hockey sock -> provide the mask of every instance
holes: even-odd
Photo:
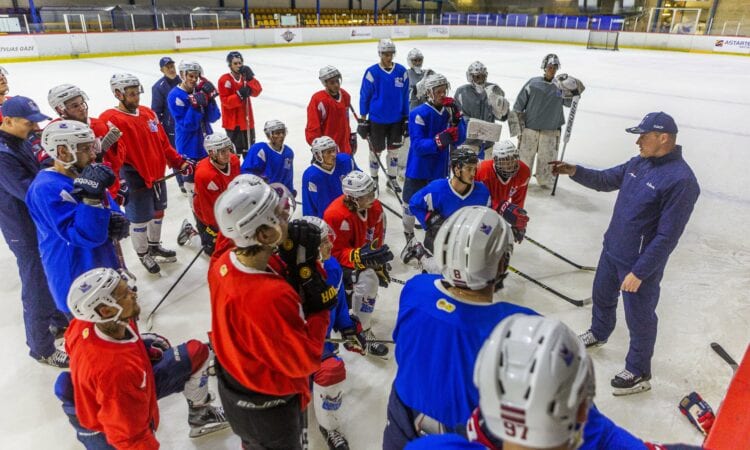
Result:
[[[131,241],[133,245],[135,251],[140,255],[144,254],[148,252],[148,242],[147,235],[148,221],[143,223],[130,223],[130,233]]]
[[[313,402],[316,418],[320,426],[328,430],[335,430],[339,428],[340,424],[339,412],[342,404],[343,396],[343,383],[346,377],[346,373],[343,361],[336,357],[328,358],[323,361],[319,370],[314,374],[313,393]]]
[[[357,274],[357,278],[354,284],[352,297],[353,307],[353,313],[359,318],[363,328],[365,330],[370,328],[371,317],[373,312],[377,297],[379,283],[377,275],[373,269],[365,269]]]
[[[185,181],[184,183],[184,187],[187,193],[187,198],[191,209],[194,213],[194,207],[195,187],[195,183],[193,182],[189,182]]]
[[[398,174],[398,167],[399,161],[398,157],[399,153],[399,148],[392,148],[394,149],[388,148],[386,156],[386,161],[387,175],[391,178],[395,178]]]
[[[195,340],[191,340],[184,344],[191,362],[191,374],[184,386],[183,394],[193,407],[198,407],[204,405],[209,401],[208,385],[208,368],[210,359],[212,355],[207,345]]]
[[[378,157],[372,150],[369,155],[369,165],[370,173],[371,177],[375,178],[378,177],[379,169]]]
[[[405,233],[412,235],[414,235],[415,225],[416,220],[415,216],[411,214],[408,207],[403,207],[403,214],[402,221]]]
[[[148,222],[147,231],[147,238],[148,242],[153,243],[157,243],[157,245],[161,240],[162,218],[155,218]]]

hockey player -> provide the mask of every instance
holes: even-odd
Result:
[[[573,94],[580,95],[584,88],[579,81],[571,77],[568,81],[568,85],[571,96],[564,96],[555,80],[555,75],[561,66],[558,56],[554,54],[549,54],[544,57],[541,65],[544,75],[530,79],[523,87],[517,97],[508,119],[511,136],[519,135],[519,148],[521,160],[532,169],[536,157],[535,176],[540,187],[547,188],[552,184],[554,178],[548,163],[556,159],[560,137],[560,130],[565,121],[563,110],[563,105],[570,106]]]
[[[504,92],[497,84],[487,82],[488,72],[486,66],[479,61],[475,61],[467,68],[466,77],[468,83],[457,88],[454,97],[466,120],[472,118],[492,123],[507,120],[509,108],[509,103]],[[466,145],[475,146],[480,159],[485,160],[485,151],[493,146],[493,142],[467,138]]]
[[[26,197],[29,213],[35,222],[43,264],[51,293],[59,310],[69,314],[66,301],[68,292],[74,279],[88,270],[98,267],[121,268],[113,243],[128,237],[129,223],[107,190],[116,178],[109,166],[94,162],[96,139],[92,130],[83,123],[71,120],[63,120],[48,124],[42,134],[42,145],[54,164],[52,168],[39,173],[29,187]]]
[[[407,64],[409,67],[407,74],[409,82],[409,109],[410,111],[429,100],[424,92],[419,90],[417,86],[419,82],[423,80],[425,76],[435,74],[432,69],[422,69],[424,58],[422,52],[416,48],[412,48],[407,55]],[[409,136],[405,136],[403,145],[400,147],[398,161],[399,168],[398,172],[399,182],[403,185],[410,144]]]
[[[219,78],[218,83],[218,88],[221,104],[222,126],[234,144],[237,151],[243,157],[255,142],[255,129],[251,97],[258,97],[262,91],[262,87],[251,68],[244,64],[244,57],[238,51],[230,51],[226,58],[230,71]]]
[[[158,273],[160,269],[156,257],[165,262],[176,262],[176,253],[161,246],[161,226],[167,204],[167,191],[164,176],[164,167],[168,164],[173,168],[181,170],[184,177],[192,174],[194,168],[191,162],[180,156],[171,145],[154,112],[138,103],[143,89],[138,78],[130,74],[120,73],[112,76],[110,83],[111,90],[119,102],[118,106],[104,112],[99,118],[106,123],[111,123],[122,132],[122,140],[127,148],[139,149],[126,153],[121,175],[130,188],[130,197],[125,209],[127,217],[131,224],[130,233],[133,246],[141,262],[150,273]]]
[[[240,172],[240,162],[230,139],[222,133],[215,133],[205,137],[204,146],[209,156],[197,164],[195,174],[195,187],[194,210],[197,221],[198,230],[204,252],[209,256],[213,253],[219,228],[214,213],[214,208],[216,200],[227,188],[229,184]]]
[[[329,136],[322,136],[314,140],[311,148],[313,159],[311,166],[306,169],[302,178],[302,199],[303,215],[308,216],[322,217],[325,210],[333,201],[343,194],[342,181],[345,176],[357,168],[352,157],[344,153],[338,153],[338,145]]]
[[[666,450],[670,448],[645,443],[616,425],[593,405],[595,386],[592,360],[572,331],[557,319],[515,314],[504,319],[497,325],[481,347],[474,366],[474,384],[479,392],[479,403],[469,419],[466,428],[468,438],[454,434],[434,435],[417,440],[407,446],[407,450],[432,449],[502,450],[510,448],[522,450],[543,449],[618,450],[657,449]]]
[[[419,106],[410,112],[409,123],[411,146],[408,157],[403,195],[404,208],[403,225],[407,244],[414,236],[415,219],[408,207],[411,197],[433,180],[448,177],[450,164],[450,147],[462,144],[466,137],[466,126],[451,98],[446,96],[450,87],[446,78],[439,73],[425,77],[424,84],[429,101]]]
[[[492,151],[492,160],[484,161],[480,163],[475,180],[482,183],[489,189],[492,202],[492,209],[497,210],[511,226],[517,243],[521,242],[525,234],[526,226],[528,222],[528,216],[524,208],[528,185],[530,178],[530,170],[524,162],[519,160],[519,153],[515,145],[509,140],[504,140],[496,143]]]
[[[342,78],[341,73],[334,66],[325,66],[319,70],[319,78],[325,89],[316,92],[312,97],[307,108],[307,124],[305,130],[305,136],[308,144],[312,145],[315,139],[324,136],[328,136],[335,141],[342,153],[353,155],[356,151],[356,134],[351,132],[349,117],[349,112],[352,107],[350,94],[341,88]]]
[[[357,132],[363,139],[367,140],[370,148],[370,174],[377,186],[378,179],[379,155],[383,150],[387,150],[386,169],[389,180],[389,186],[394,186],[399,193],[400,189],[396,184],[398,164],[398,151],[403,143],[403,138],[408,135],[409,95],[409,82],[406,70],[402,65],[392,62],[396,52],[395,44],[389,39],[381,39],[378,44],[379,63],[368,68],[363,77],[360,92],[360,114]]]
[[[151,109],[155,112],[159,121],[162,125],[168,137],[170,144],[175,148],[175,128],[174,119],[171,114],[167,105],[167,98],[170,91],[183,82],[177,71],[174,60],[170,57],[166,56],[161,58],[159,61],[160,70],[163,75],[152,87]],[[185,194],[188,192],[184,189],[182,177],[178,171],[174,171],[175,176],[182,193]]]
[[[478,160],[477,154],[470,148],[462,145],[451,154],[451,179],[436,179],[410,197],[409,210],[417,219],[425,230],[424,247],[432,253],[434,239],[442,223],[459,209],[466,206],[484,206],[489,207],[491,203],[489,190],[482,184],[475,182]],[[420,258],[423,252],[413,247],[420,245],[413,237],[401,253],[402,261],[406,264],[414,257]]]
[[[175,134],[176,150],[185,158],[197,163],[206,157],[207,153],[203,146],[203,141],[206,135],[212,134],[211,123],[219,119],[221,113],[215,99],[218,94],[213,84],[204,78],[201,66],[197,62],[183,61],[179,65],[179,70],[182,81],[179,85],[172,89],[168,95],[167,104],[175,123]],[[192,208],[195,190],[194,185],[194,174],[188,174],[183,179],[189,202]]]
[[[682,156],[682,146],[676,144],[678,129],[674,119],[664,112],[654,112],[646,115],[639,125],[626,129],[628,133],[638,134],[639,155],[620,165],[606,170],[595,170],[558,161],[552,161],[553,173],[570,175],[571,179],[587,187],[601,191],[619,190],[611,221],[606,232],[593,286],[593,303],[591,328],[580,336],[587,347],[597,347],[605,344],[615,327],[618,298],[621,291],[630,341],[624,369],[610,381],[616,395],[626,395],[650,390],[651,364],[656,339],[658,319],[655,310],[659,300],[660,284],[669,255],[674,250],[695,206],[700,190],[696,177]]]
[[[121,183],[119,179],[119,172],[123,164],[126,150],[124,143],[118,142],[121,135],[120,130],[113,126],[109,126],[98,118],[88,118],[88,97],[79,87],[69,84],[63,84],[53,87],[48,94],[48,102],[62,120],[74,120],[86,124],[93,132],[97,142],[95,146],[96,153],[96,162],[103,162],[110,166],[115,176],[115,181],[109,189],[110,194],[117,200],[120,205],[124,204],[129,193],[127,183]]]
[[[473,363],[482,344],[499,321],[512,314],[536,314],[532,310],[506,302],[492,302],[496,284],[502,285],[513,248],[510,228],[494,210],[480,206],[467,206],[454,213],[442,224],[435,241],[435,258],[442,274],[419,274],[407,281],[401,292],[397,321],[393,334],[398,367],[387,407],[387,424],[384,432],[383,450],[402,449],[408,442],[426,434],[460,431],[473,410],[479,403],[478,390],[471,384]]]
[[[96,268],[86,272],[74,280],[67,298],[68,306],[74,317],[66,334],[66,348],[71,356],[71,372],[59,375],[54,391],[63,402],[63,409],[77,432],[78,439],[89,449],[158,449],[160,445],[155,436],[160,420],[157,399],[182,391],[188,403],[188,423],[190,427],[190,437],[199,437],[229,427],[222,408],[211,404],[213,397],[208,390],[207,371],[211,357],[209,346],[196,340],[190,340],[173,348],[163,336],[152,333],[140,334],[136,320],[140,313],[135,287],[130,285],[118,272],[110,268]]]
[[[343,194],[335,200],[326,210],[323,218],[336,235],[332,253],[344,269],[344,278],[347,291],[352,291],[352,311],[359,319],[368,341],[375,339],[371,326],[371,319],[377,298],[379,285],[386,287],[390,279],[388,262],[394,258],[385,241],[385,218],[382,206],[377,199],[377,186],[371,176],[359,171],[351,171],[342,181]],[[387,346],[381,343],[369,343],[367,350],[368,354],[385,358],[389,351]]]
[[[41,169],[28,138],[32,131],[39,130],[38,122],[50,120],[31,99],[21,96],[17,96],[4,101],[1,109],[3,118],[0,124],[0,229],[7,245],[15,256],[21,283],[21,298],[27,345],[31,357],[40,362],[57,367],[68,367],[68,357],[66,353],[56,349],[54,343],[56,331],[64,330],[69,321],[56,307],[48,286],[41,260],[35,225],[28,211],[25,199],[28,187]]]
[[[254,174],[260,176],[268,183],[281,183],[296,196],[296,191],[293,186],[293,168],[294,151],[284,143],[287,133],[287,129],[284,123],[279,120],[269,120],[264,125],[264,132],[268,139],[268,143],[259,143],[252,145],[244,159],[241,169],[242,173]]]
[[[340,429],[341,421],[339,412],[343,402],[343,390],[346,373],[344,362],[337,354],[337,348],[335,344],[327,342],[324,349],[321,367],[313,376],[313,403],[316,417],[330,450],[349,450],[348,443]],[[345,340],[344,347],[348,350],[363,354],[367,351],[366,337],[356,316],[350,316],[343,280],[343,271],[336,258],[331,257],[331,251],[336,237],[328,225],[320,218],[312,216],[303,216],[302,220],[317,226],[321,231],[320,257],[327,275],[327,283],[337,289],[338,303],[335,309],[331,309],[331,322],[328,329],[328,338],[332,330],[338,331]]]
[[[320,368],[325,336],[330,320],[329,309],[337,305],[335,290],[326,284],[322,274],[317,270],[320,242],[320,229],[301,220],[288,224],[289,211],[287,203],[270,186],[254,175],[239,175],[218,199],[215,208],[216,218],[223,236],[233,241],[236,247],[221,253],[209,266],[208,279],[211,298],[212,325],[211,340],[215,352],[219,394],[234,432],[240,437],[244,448],[272,448],[301,449],[302,414],[311,397],[309,377]],[[272,268],[272,255],[278,245],[286,263],[285,272],[289,281],[280,276],[279,267]],[[238,286],[252,286],[252,289],[238,289]]]

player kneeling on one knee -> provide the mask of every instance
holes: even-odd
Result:
[[[211,352],[207,345],[193,339],[173,348],[163,336],[150,333],[140,334],[136,322],[140,310],[134,286],[116,270],[108,268],[97,268],[84,273],[73,282],[68,297],[68,306],[74,318],[65,334],[66,348],[71,360],[70,372],[59,375],[55,388],[56,393],[63,403],[63,409],[77,432],[78,439],[89,449],[129,448],[155,449],[159,447],[155,434],[159,424],[159,413],[157,399],[176,392],[183,392],[189,405],[188,422],[190,426],[190,437],[196,437],[228,427],[222,407],[211,406],[212,396],[208,390],[207,373]]]

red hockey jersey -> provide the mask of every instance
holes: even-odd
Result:
[[[94,323],[72,319],[65,335],[65,346],[70,358],[70,366],[74,392],[76,415],[82,426],[91,430],[102,432],[110,444],[118,449],[159,449],[154,433],[159,423],[159,417],[154,376],[150,360],[134,321],[130,322],[129,329],[133,338],[117,341],[97,330]]]
[[[211,162],[210,158],[205,158],[198,163],[195,170],[195,196],[193,201],[194,213],[203,224],[210,226],[213,230],[218,231],[218,225],[215,218],[214,211],[214,205],[220,194],[224,192],[229,184],[240,172],[240,162],[238,156],[232,154],[227,168],[229,172],[224,173],[220,170]]]
[[[333,245],[332,254],[343,267],[354,268],[350,258],[350,253],[354,250],[360,248],[366,244],[370,244],[377,248],[383,246],[385,229],[383,210],[381,203],[376,199],[366,213],[366,217],[362,218],[357,212],[350,211],[344,204],[344,196],[342,195],[332,202],[324,213],[324,220],[332,229],[336,236]]]
[[[528,185],[530,178],[530,170],[526,164],[519,160],[519,168],[516,174],[506,182],[499,179],[494,169],[494,161],[490,159],[480,163],[477,171],[475,180],[482,183],[489,189],[492,202],[492,208],[497,211],[502,204],[507,200],[523,208],[526,198]]]
[[[319,368],[330,316],[327,310],[312,314],[305,318],[300,297],[284,278],[274,273],[260,271],[249,268],[238,262],[234,252],[226,251],[210,265],[208,273],[212,317],[211,340],[215,354],[221,365],[233,378],[252,391],[278,396],[297,394],[301,395],[301,409],[305,408],[311,397],[309,376]]]
[[[124,163],[134,167],[145,183],[146,187],[151,188],[156,180],[164,177],[165,169],[167,165],[178,170],[184,160],[171,145],[163,128],[152,110],[144,106],[139,106],[135,114],[128,113],[115,108],[108,110],[101,114],[100,119],[106,124],[111,123],[120,129],[122,136],[118,142],[122,142],[128,150],[124,156]]]
[[[262,90],[262,86],[256,77],[249,82],[245,82],[243,77],[236,81],[231,73],[226,73],[219,78],[217,86],[221,103],[221,108],[222,128],[229,130],[233,130],[238,127],[243,131],[248,129],[254,129],[254,119],[251,99],[249,97],[244,101],[237,95],[237,91],[246,84],[251,90],[251,97],[258,97]]]
[[[305,130],[305,136],[307,141],[311,146],[314,139],[321,136],[331,137],[336,143],[342,153],[351,154],[350,137],[351,131],[349,119],[350,101],[350,95],[341,88],[339,100],[335,99],[325,90],[319,91],[313,95],[307,108],[307,124]]]

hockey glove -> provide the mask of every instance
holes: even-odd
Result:
[[[237,95],[241,98],[240,99],[244,101],[245,100],[251,95],[252,91],[250,87],[246,85],[242,87],[237,91]]]
[[[435,211],[431,211],[426,215],[425,220],[426,230],[430,231],[434,231],[435,235],[440,226],[445,222],[446,218],[442,216],[442,215]]]
[[[118,191],[115,200],[119,206],[124,206],[128,203],[130,191],[126,179],[121,179]]]
[[[450,127],[435,136],[434,140],[439,149],[442,150],[446,148],[450,145],[458,141],[458,127]]]
[[[163,358],[163,353],[171,348],[171,343],[164,337],[155,333],[142,333],[141,338],[145,346],[152,364],[159,362]]]
[[[380,287],[388,288],[390,281],[391,283],[391,278],[388,272],[392,269],[389,263],[385,264],[374,268],[375,273],[378,278],[378,283]]]
[[[100,145],[100,153],[103,154],[107,152],[120,138],[122,136],[122,132],[116,127],[112,126],[107,133],[101,140]]]
[[[577,96],[580,96],[585,89],[585,87],[581,81],[567,74],[560,74],[553,80],[553,84],[561,91],[563,98],[569,98]]]
[[[74,187],[72,194],[77,195],[84,199],[99,200],[103,200],[105,191],[115,182],[115,175],[111,168],[104,164],[94,163],[85,167],[77,178],[73,181]]]
[[[679,409],[695,427],[705,435],[708,435],[715,420],[715,415],[710,405],[696,392],[692,392],[680,401]]]
[[[367,140],[369,136],[371,127],[370,122],[369,120],[365,119],[361,119],[358,121],[357,132],[357,133],[362,139]]]
[[[218,236],[218,232],[209,226],[205,226],[201,233],[199,232],[201,240],[201,244],[204,252],[205,253],[210,256],[212,255],[215,249],[216,241]]]
[[[214,85],[206,78],[202,78],[200,83],[197,85],[196,89],[204,93],[209,101],[215,98],[218,94]]]
[[[513,231],[514,239],[515,243],[521,243],[525,237],[525,233],[526,229],[520,229],[516,227],[511,227],[512,233]]]
[[[450,121],[451,125],[456,126],[459,122],[461,120],[462,114],[461,110],[459,106],[452,97],[445,97],[443,100],[443,106],[447,109],[450,114]]]
[[[367,268],[376,268],[385,264],[393,259],[393,255],[387,244],[385,244],[379,248],[375,248],[370,244],[365,244],[362,248],[355,249],[350,252],[349,259],[355,269],[360,270]]]
[[[366,354],[367,342],[361,323],[357,316],[353,315],[351,317],[354,326],[341,330],[341,336],[347,341],[343,343],[344,348],[349,351],[364,355]]]
[[[202,109],[208,105],[208,98],[206,94],[202,92],[196,92],[193,94],[189,95],[189,99],[191,103],[191,106],[197,109]]]
[[[301,265],[293,276],[297,278],[300,288],[303,301],[302,307],[305,314],[307,315],[322,311],[333,309],[337,304],[338,298],[336,288],[327,284],[323,277],[315,266]]]
[[[188,177],[194,173],[195,168],[195,164],[196,164],[194,160],[188,158],[184,158],[179,170],[180,174],[184,177]]]
[[[250,67],[245,65],[243,65],[240,69],[240,73],[244,78],[246,82],[248,82],[254,79],[254,73]]]
[[[288,267],[292,270],[301,265],[314,265],[319,256],[319,249],[321,241],[321,231],[317,226],[302,219],[297,219],[290,222],[288,226],[288,237],[279,247],[279,254]]]
[[[409,137],[409,121],[408,117],[405,117],[402,122],[402,136],[405,138]]]
[[[349,141],[352,154],[353,155],[356,153],[358,145],[357,137],[357,133],[354,132],[350,134],[350,136]]]
[[[130,222],[124,215],[114,211],[112,211],[110,215],[108,226],[108,237],[115,241],[119,241],[128,237],[129,233]]]
[[[529,220],[527,213],[524,209],[515,204],[514,204],[509,201],[506,201],[501,204],[498,211],[502,216],[511,226],[525,231],[526,226]]]

